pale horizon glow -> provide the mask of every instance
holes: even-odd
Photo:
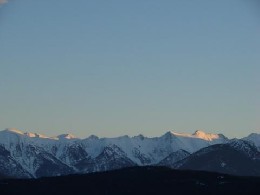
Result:
[[[220,134],[222,136],[223,134],[217,132],[215,133],[211,132],[207,132],[203,130],[195,130],[195,131],[191,133],[179,132],[171,130],[167,131],[166,131],[162,134],[152,136],[140,134],[132,135],[126,135],[128,134],[113,136],[98,136],[94,134],[91,134],[83,136],[77,136],[71,133],[65,132],[60,133],[62,134],[51,135],[43,134],[39,132],[30,131],[26,131],[15,128],[7,128],[5,129],[0,131],[7,131],[14,132],[14,133],[30,137],[32,138],[37,137],[51,139],[58,140],[59,135],[60,136],[64,136],[64,135],[70,139],[71,138],[85,139],[92,136],[96,136],[99,138],[116,138],[121,137],[128,136],[131,138],[141,135],[145,137],[150,138],[160,137],[170,132],[171,133],[176,136],[181,137],[199,138],[211,141],[213,139],[218,139]],[[245,138],[243,137],[230,137],[223,135],[229,139],[238,138],[238,139]],[[249,135],[245,136],[246,137],[250,135],[251,133]]]
[[[260,17],[259,12],[260,4],[256,1],[233,0],[207,1],[178,1],[166,0],[162,2],[151,0],[123,2],[119,0],[102,1],[91,1],[79,0],[75,3],[70,0],[54,1],[17,0],[7,1],[0,0],[0,130],[12,127],[26,131],[53,136],[69,132],[79,137],[86,137],[93,134],[102,137],[132,136],[142,134],[148,137],[160,136],[168,131],[183,133],[193,133],[197,128],[209,133],[220,133],[230,138],[240,138],[260,131],[260,68],[259,64],[260,60]]]

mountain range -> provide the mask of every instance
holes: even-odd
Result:
[[[161,136],[150,138],[140,135],[132,137],[124,136],[113,138],[99,138],[93,135],[85,139],[81,139],[69,134],[65,134],[54,137],[49,137],[34,133],[23,132],[16,129],[7,129],[0,132],[0,175],[13,178],[31,178],[48,177],[73,174],[75,173],[79,174],[112,170],[136,166],[164,166],[176,169],[200,170],[207,171],[225,173],[234,175],[253,176],[260,176],[260,134],[253,133],[246,137],[241,139],[229,139],[221,134],[216,134],[206,133],[200,130],[195,131],[193,134],[188,134],[172,132],[168,132]]]

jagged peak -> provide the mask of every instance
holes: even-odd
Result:
[[[25,133],[20,130],[19,130],[15,128],[7,128],[2,132],[5,132],[19,135],[28,137],[33,138],[50,138],[46,136],[41,134],[36,133],[26,132]]]
[[[164,135],[160,136],[164,139],[169,141],[170,140],[174,139],[176,137],[174,132],[170,131],[166,132]],[[160,140],[160,137],[159,138]]]
[[[256,146],[252,141],[248,140],[239,139],[233,138],[235,139],[230,140],[229,145],[234,148],[237,149],[242,150],[240,149],[247,150],[253,150],[257,151],[257,147]]]
[[[26,132],[23,134],[29,137],[36,137],[36,134],[34,133]]]
[[[139,140],[144,140],[145,138],[143,134],[139,134],[139,135],[132,137],[134,138],[141,139]]]
[[[260,134],[254,133],[252,133],[246,137],[245,137],[241,139],[249,141],[255,144],[259,149],[260,152]]]
[[[223,134],[219,134],[207,133],[201,130],[196,130],[193,134],[195,137],[206,140],[210,141],[216,139],[222,138],[223,139],[227,139]]]
[[[67,140],[73,139],[77,139],[77,137],[72,134],[62,134],[58,136],[57,137],[57,138],[62,139],[69,139]]]
[[[202,136],[208,134],[206,133],[202,130],[196,130],[193,134],[193,135]]]
[[[223,139],[227,139],[224,135],[220,134],[217,134],[207,133],[202,130],[196,130],[193,134],[187,133],[179,133],[171,131],[166,132],[163,136],[168,137],[175,137],[173,136],[180,137],[195,138],[204,139],[202,140],[212,141],[212,140],[221,138]]]
[[[27,137],[34,138],[51,138],[47,136],[41,134],[35,133],[26,132],[26,133],[23,134],[27,136]]]
[[[254,146],[254,143],[249,140],[246,140],[234,138],[235,139],[230,140],[229,145],[230,143],[230,145],[235,147],[236,146]]]
[[[167,137],[176,137],[174,136],[179,137],[193,137],[193,134],[185,133],[180,133],[173,131],[168,131],[162,136]]]
[[[246,137],[251,138],[259,137],[260,139],[260,134],[256,133],[252,133],[250,134]]]
[[[104,146],[103,153],[109,156],[116,154],[117,155],[122,155],[126,156],[126,154],[120,147],[115,144],[111,144],[107,145],[105,148]]]
[[[99,139],[99,137],[95,135],[91,135],[86,139],[96,139],[94,140]]]
[[[235,149],[243,152],[248,155],[252,157],[258,156],[259,155],[258,149],[257,149],[256,145],[252,142],[247,140],[237,139],[232,139],[229,144],[231,147]],[[258,158],[260,157],[256,157]]]
[[[173,136],[177,134],[179,134],[173,131],[168,131],[162,136]]]

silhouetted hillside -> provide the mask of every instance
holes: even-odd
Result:
[[[221,174],[204,172],[172,170],[164,167],[132,167],[113,171],[98,173],[94,173],[83,175],[75,175],[58,177],[24,180],[2,180],[0,183],[0,189],[1,195],[10,194],[32,194],[41,195],[60,194],[67,195],[71,194],[75,195],[80,194],[97,194],[122,195],[129,194],[133,195],[138,194],[176,194],[236,194],[260,194],[260,178],[254,177],[238,177]]]

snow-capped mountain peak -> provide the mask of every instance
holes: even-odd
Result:
[[[219,134],[207,133],[201,130],[197,130],[192,134],[184,133],[180,133],[169,131],[171,132],[165,133],[167,134],[177,136],[177,137],[196,138],[208,141],[211,141],[221,139],[227,139],[226,137],[221,134]]]
[[[8,133],[21,134],[19,135],[25,134],[23,132],[18,129],[14,128],[7,128],[3,131]]]
[[[155,137],[151,138],[140,135],[132,137],[126,136],[121,136],[113,138],[99,138],[93,135],[85,139],[80,139],[71,134],[64,134],[54,137],[50,137],[35,133],[28,132],[24,133],[17,129],[10,128],[0,132],[0,144],[3,148],[3,151],[7,150],[10,154],[10,156],[17,165],[21,166],[19,170],[24,168],[24,173],[29,173],[35,177],[46,176],[51,176],[53,172],[52,169],[64,170],[61,174],[71,173],[72,170],[79,172],[86,172],[106,170],[128,166],[137,165],[155,165],[160,162],[171,163],[186,157],[191,154],[209,146],[217,144],[223,144],[231,142],[224,135],[208,133],[198,130],[192,134],[169,131],[160,137]],[[249,146],[234,142],[233,146],[239,150],[242,150],[248,153]],[[257,134],[252,134],[246,138],[259,143],[258,139],[260,136]],[[257,154],[249,155],[258,159]],[[48,173],[46,167],[50,168]],[[4,159],[10,158],[7,155]]]
[[[205,131],[200,130],[196,130],[193,134],[194,135],[200,136],[204,136],[208,133],[203,132]]]
[[[255,133],[251,133],[250,135],[242,139],[248,141],[249,141],[255,144],[255,147],[256,145],[259,149],[260,152],[260,134]]]
[[[205,133],[205,132],[201,130],[198,130],[194,132],[193,135],[195,137],[206,140],[211,141],[215,139],[217,139],[224,138],[219,134]]]
[[[54,139],[52,138],[41,134],[29,132],[25,132],[25,133],[20,130],[19,130],[15,128],[8,128],[0,132],[6,133],[4,134],[12,136],[13,135],[19,136],[31,138],[41,138]]]
[[[99,139],[99,137],[95,135],[91,135],[87,138],[85,139],[91,139],[95,140]]]
[[[169,131],[167,132],[163,135],[161,136],[167,138],[171,138],[179,135],[179,134],[172,131]]]
[[[143,140],[145,139],[145,136],[141,134],[138,135],[133,137],[133,138]]]
[[[77,137],[72,134],[62,134],[56,137],[60,140],[61,139],[69,139],[67,140],[73,139],[77,139]]]
[[[242,152],[252,158],[259,158],[259,154],[258,150],[256,146],[253,142],[247,140],[241,139],[232,139],[229,144],[231,147],[237,150]]]
[[[49,139],[53,139],[49,137],[41,134],[35,133],[27,132],[22,134],[24,135],[31,138],[38,138]]]

